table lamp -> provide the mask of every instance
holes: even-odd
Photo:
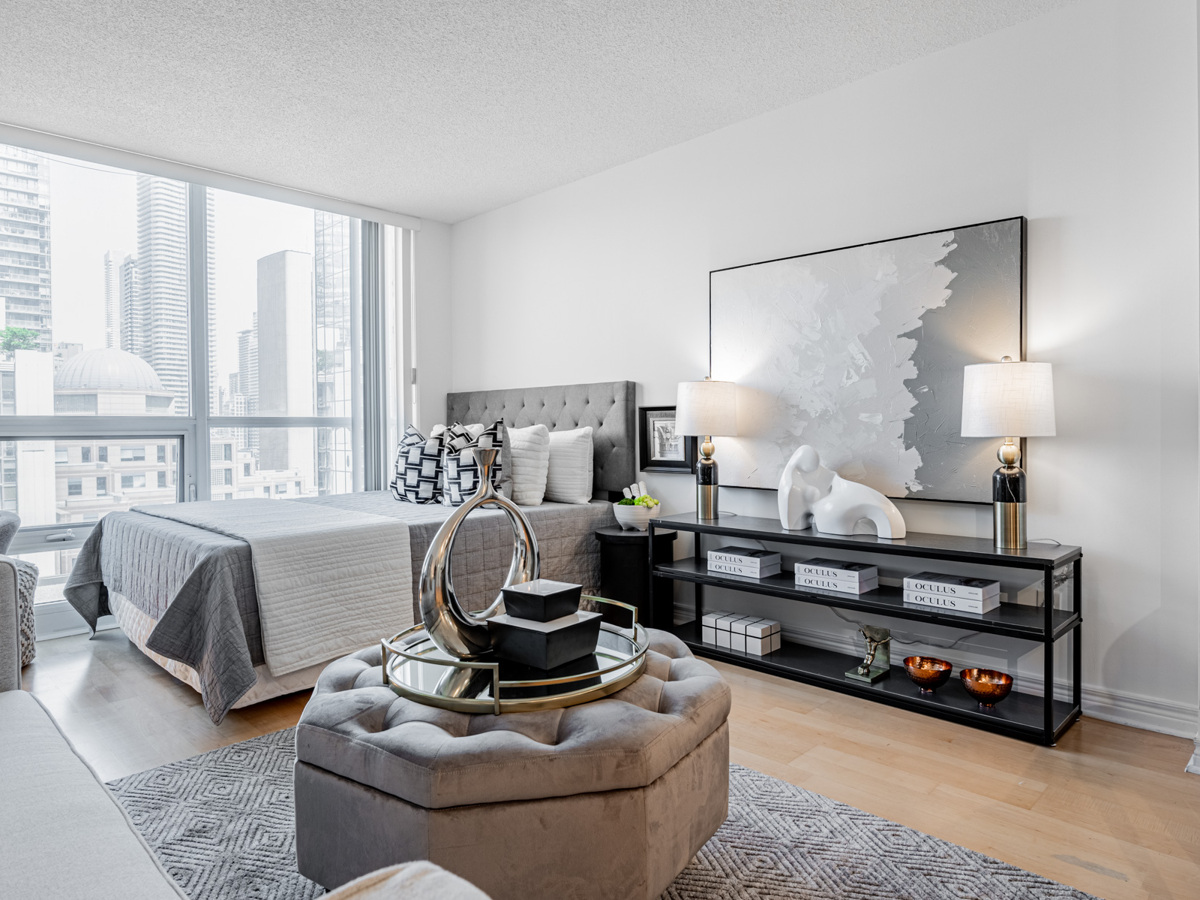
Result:
[[[1017,438],[1055,435],[1052,368],[1050,363],[1018,362],[1007,356],[999,363],[965,365],[961,429],[961,437],[1001,437],[1005,439],[997,454],[1002,466],[993,474],[994,543],[998,549],[1025,549],[1027,545],[1026,524],[1026,480],[1024,471],[1020,468],[1021,454]]]
[[[713,458],[714,448],[712,436],[732,436],[737,434],[736,400],[736,383],[708,379],[698,382],[684,382],[677,384],[676,435],[703,437],[700,447],[701,457],[696,465],[697,485],[697,516],[701,519],[716,519],[718,515],[718,466]]]

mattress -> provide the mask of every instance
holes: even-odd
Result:
[[[94,629],[97,617],[112,612],[107,593],[115,592],[146,621],[156,622],[148,635],[136,642],[145,650],[193,669],[208,715],[216,722],[258,683],[264,661],[250,548],[243,540],[137,512],[114,512],[101,519],[82,549],[64,590],[67,599]],[[524,509],[538,538],[542,577],[582,584],[589,591],[599,587],[599,548],[593,530],[615,523],[610,504],[598,501],[579,505],[549,503]],[[500,509],[472,511],[456,536],[452,579],[460,602],[471,610],[485,608],[495,598],[509,567],[513,542],[511,527]],[[317,498],[277,501],[281,503],[312,503],[404,520],[409,525],[415,619],[419,619],[417,582],[428,543],[454,507],[400,503],[387,490]],[[126,609],[124,618],[130,622],[135,617]]]

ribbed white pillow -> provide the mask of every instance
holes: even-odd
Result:
[[[542,504],[546,490],[550,458],[550,432],[546,425],[535,425],[524,428],[508,428],[505,445],[509,452],[511,480],[511,499],[520,506],[536,506]]]
[[[593,458],[592,427],[587,426],[573,430],[549,432],[549,465],[545,497],[549,501],[576,504],[589,503],[592,497],[593,479]]]

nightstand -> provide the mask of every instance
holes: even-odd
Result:
[[[673,625],[673,606],[665,602],[655,616],[650,609],[650,534],[645,531],[628,531],[615,526],[598,529],[594,532],[601,546],[601,596],[636,606],[640,623],[647,627],[670,629]],[[672,559],[672,545],[678,535],[675,531],[657,529],[654,533],[654,554],[657,559]],[[672,597],[673,585],[669,579],[658,579],[654,591],[660,597]]]

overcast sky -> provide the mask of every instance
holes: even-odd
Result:
[[[111,250],[122,258],[137,251],[136,173],[49,156],[50,167],[53,340],[82,343],[86,349],[104,348],[104,252]],[[256,304],[257,259],[283,249],[313,253],[313,210],[222,191],[214,191],[216,215],[216,269],[217,341],[219,385],[228,386],[228,374],[237,370],[237,331],[250,327]]]

